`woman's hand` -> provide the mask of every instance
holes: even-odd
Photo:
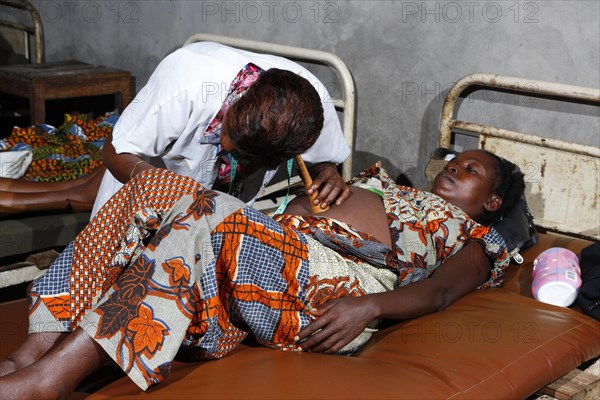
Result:
[[[310,168],[311,175],[313,176],[313,182],[308,191],[309,195],[315,192],[319,193],[314,200],[314,205],[320,205],[324,210],[329,205],[340,205],[350,196],[350,190],[337,170],[337,166],[332,163],[321,163],[315,165]]]
[[[368,324],[376,318],[376,313],[372,305],[365,296],[361,297],[345,297],[332,300],[323,305],[318,309],[311,310],[311,314],[317,318],[300,331],[295,339],[303,350],[324,353],[334,353],[340,350],[358,336],[365,328]]]

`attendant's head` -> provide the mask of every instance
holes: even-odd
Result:
[[[445,169],[438,174],[434,181],[432,192],[465,211],[470,217],[484,225],[490,225],[498,221],[517,204],[525,188],[524,177],[516,165],[490,152],[482,150],[471,150],[460,153],[446,165]]]
[[[225,115],[222,127],[222,145],[225,150],[234,151],[257,167],[274,168],[282,162],[303,153],[315,143],[323,127],[323,108],[317,91],[309,81],[292,72],[278,69],[269,69],[263,73],[241,98],[231,105]]]

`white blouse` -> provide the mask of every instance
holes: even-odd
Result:
[[[179,174],[192,177],[206,187],[211,187],[217,177],[218,167],[218,145],[200,143],[201,136],[220,109],[228,93],[230,84],[242,68],[250,62],[263,69],[277,68],[291,71],[305,78],[313,84],[320,96],[324,110],[324,123],[322,131],[315,144],[301,156],[307,163],[332,162],[338,164],[344,161],[350,154],[350,149],[345,142],[338,117],[333,104],[324,84],[305,68],[294,62],[281,57],[245,51],[212,42],[198,42],[180,48],[161,61],[147,83],[125,110],[114,127],[112,143],[117,153],[129,153],[139,155],[154,165],[164,167]],[[92,216],[122,185],[107,169],[101,185],[92,212]],[[266,173],[262,187],[266,185],[277,171],[273,170]]]

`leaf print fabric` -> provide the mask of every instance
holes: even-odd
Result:
[[[76,327],[83,314],[106,292],[127,266],[137,258],[143,250],[143,241],[160,226],[164,214],[183,196],[203,187],[191,178],[178,175],[165,169],[150,169],[138,174],[111,198],[69,246],[63,252],[44,275],[33,282],[29,290],[30,307],[29,312],[29,332],[52,331],[71,331]],[[175,229],[183,228],[176,224]]]
[[[370,271],[370,265],[347,261],[332,250],[325,248],[311,238],[273,220],[230,196],[204,189],[200,189],[184,197],[165,215],[161,226],[142,253],[126,267],[107,292],[82,319],[79,326],[98,342],[104,349],[143,390],[167,378],[174,355],[183,350],[191,359],[212,359],[222,357],[235,348],[250,333],[263,345],[280,350],[299,350],[294,338],[300,329],[310,322],[307,308],[338,297],[392,290],[396,274],[388,270],[386,279]],[[370,337],[371,330],[360,337],[344,351],[354,351]]]

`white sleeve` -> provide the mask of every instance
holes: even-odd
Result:
[[[164,72],[168,67],[166,58],[157,68],[148,81],[135,98],[126,108],[114,127],[112,143],[118,154],[123,152],[152,157],[163,155],[170,143],[178,138],[189,123],[188,118],[191,112],[192,103],[187,90],[176,87],[173,83],[173,77]]]
[[[91,213],[90,220],[94,217],[103,205],[124,185],[112,176],[109,170],[106,170],[97,193],[93,207]]]
[[[163,156],[170,145],[178,139],[187,140],[195,134],[199,127],[205,127],[218,111],[226,93],[228,85],[235,73],[235,68],[206,55],[193,52],[186,48],[182,48],[173,53],[160,62],[147,83],[120,117],[113,130],[113,144],[118,154],[124,152],[151,157]]]
[[[183,147],[187,147],[196,130],[200,128],[204,129],[217,112],[226,96],[229,84],[237,72],[248,62],[255,62],[264,69],[276,67],[290,70],[308,79],[319,93],[324,110],[324,124],[320,135],[316,142],[302,157],[309,163],[330,162],[338,164],[344,161],[350,154],[350,149],[345,141],[337,114],[326,87],[310,72],[298,64],[286,59],[269,55],[257,54],[234,50],[214,43],[206,42],[187,46],[169,55],[159,64],[146,85],[127,108],[119,119],[113,131],[113,145],[117,153],[130,153],[149,157],[164,156],[165,152],[174,142],[178,141],[179,153],[184,152]]]

